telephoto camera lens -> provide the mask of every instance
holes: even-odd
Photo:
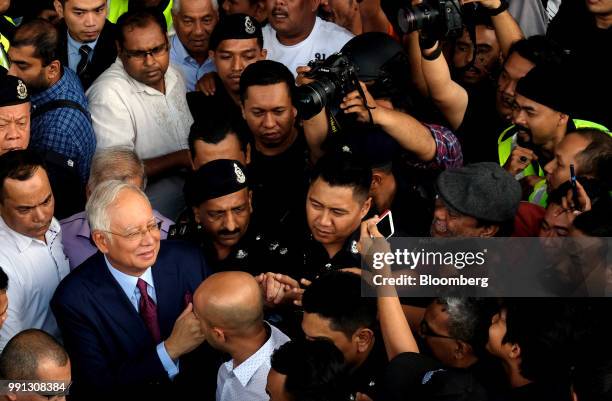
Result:
[[[295,92],[296,100],[296,104],[298,104],[301,117],[302,118],[307,120],[317,115],[322,109],[328,105],[336,92],[337,88],[333,81],[325,77],[322,77],[316,81],[298,87]]]
[[[439,10],[425,3],[424,3],[413,6],[412,8],[401,8],[398,12],[398,22],[400,29],[403,33],[407,33],[422,29],[422,28],[431,26],[436,23],[436,20],[439,15]]]

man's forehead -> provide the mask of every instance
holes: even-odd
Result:
[[[226,39],[220,42],[216,50],[217,52],[234,53],[239,53],[249,51],[257,51],[261,50],[261,49],[256,38],[250,38],[246,39]]]
[[[4,119],[7,120],[11,120],[15,118],[20,118],[29,116],[31,108],[30,101],[26,103],[6,106],[0,106],[0,120]]]
[[[310,196],[316,200],[323,203],[330,208],[345,208],[357,205],[358,203],[354,197],[354,188],[347,186],[333,186],[319,178],[311,184],[310,192]]]
[[[94,10],[104,6],[107,4],[107,0],[65,0],[64,7],[69,7],[73,9],[88,10]]]

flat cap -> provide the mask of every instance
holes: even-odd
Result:
[[[211,34],[209,42],[209,49],[214,51],[223,40],[234,39],[258,39],[260,43],[263,42],[263,36],[261,26],[256,19],[245,14],[233,14],[224,16],[216,25]]]
[[[29,102],[30,98],[27,87],[23,81],[15,76],[7,75],[0,78],[0,107],[20,104]]]
[[[246,168],[238,160],[218,159],[207,163],[203,165],[186,180],[184,191],[187,205],[191,207],[196,207],[208,200],[217,198],[237,192],[247,187]]]
[[[501,223],[515,217],[521,197],[521,189],[520,185],[513,176],[501,168],[497,163],[485,162],[470,164],[462,168],[447,170],[441,173],[437,179],[436,186],[439,195],[446,204],[463,214],[482,220]]]

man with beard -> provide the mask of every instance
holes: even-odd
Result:
[[[149,180],[146,191],[154,207],[164,215],[174,219],[183,208],[182,188],[184,184],[184,170],[191,167],[187,140],[192,120],[185,98],[185,84],[179,71],[169,63],[169,46],[164,22],[160,15],[150,10],[128,12],[119,19],[117,26],[119,56],[114,64],[101,75],[87,92],[95,131],[99,147],[124,146],[135,151],[138,156],[144,160],[146,173]]]
[[[295,77],[297,73],[297,67],[306,65],[311,60],[323,61],[330,55],[339,51],[354,35],[350,32],[333,23],[322,20],[317,15],[320,0],[296,0],[287,2],[283,0],[266,0],[269,22],[263,29],[265,47],[268,51],[268,58],[286,65]]]
[[[0,264],[9,278],[10,284],[7,294],[10,301],[7,318],[0,332],[0,350],[16,334],[25,329],[34,328],[42,329],[55,336],[59,336],[59,330],[54,316],[49,307],[49,303],[56,288],[60,282],[69,272],[68,259],[64,254],[61,242],[61,229],[58,221],[53,217],[54,209],[54,198],[43,162],[36,154],[28,150],[16,150],[0,156],[0,237]]]
[[[103,0],[56,0],[54,3],[56,12],[62,20],[58,28],[61,38],[62,45],[60,50],[62,63],[77,73],[84,89],[87,90],[95,80],[100,75],[114,62],[117,56],[117,50],[115,44],[115,25],[106,20],[107,12],[107,2]]]
[[[573,109],[568,95],[559,83],[563,81],[564,75],[559,70],[540,65],[533,68],[524,77],[520,79],[517,85],[512,121],[513,125],[507,128],[500,136],[498,140],[498,149],[499,163],[510,173],[518,179],[526,178],[523,182],[529,196],[530,202],[546,206],[546,181],[541,178],[544,174],[542,167],[554,158],[555,149],[563,139],[567,133],[581,128],[591,128],[608,131],[606,127],[596,123],[569,117]]]
[[[275,272],[288,270],[291,264],[287,259],[292,255],[280,243],[259,230],[254,223],[251,196],[245,167],[237,160],[219,159],[203,164],[187,181],[185,187],[186,200],[193,212],[198,229],[191,236],[204,250],[207,261],[214,271],[241,270],[255,274],[271,271]]]
[[[76,182],[74,193],[78,194],[79,202],[59,203],[55,215],[60,218],[66,217],[82,209],[84,205],[82,198],[84,193],[83,189],[89,174],[90,164],[96,145],[96,141],[89,114],[87,101],[78,77],[70,68],[65,68],[59,58],[60,44],[58,31],[51,23],[41,20],[34,20],[20,26],[16,31],[9,54],[12,63],[9,73],[22,79],[32,92],[32,106],[30,147],[46,155],[45,158],[51,157],[59,160],[59,164],[65,167],[61,176],[50,170],[50,179],[52,183],[66,179]]]
[[[172,11],[174,26],[176,33],[171,39],[170,60],[180,68],[184,78],[187,91],[194,91],[198,80],[207,73],[214,70],[214,64],[208,53],[209,49],[208,45],[210,36],[218,20],[218,5],[217,0],[202,0],[188,1],[174,0]]]
[[[239,86],[241,74],[247,66],[259,60],[265,59],[267,53],[263,46],[263,39],[260,25],[254,18],[244,14],[235,14],[224,17],[215,27],[210,37],[209,46],[209,56],[214,63],[217,73],[215,77],[215,89],[213,94],[205,94],[201,92],[191,92],[187,94],[187,100],[194,119],[204,121],[221,116],[229,120],[244,141],[250,141],[251,136],[241,112]]]

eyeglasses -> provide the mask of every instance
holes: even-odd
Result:
[[[158,46],[154,48],[147,50],[132,50],[122,49],[129,59],[135,59],[143,61],[150,55],[155,58],[163,54],[168,51],[168,42]]]
[[[103,230],[99,230],[101,231],[115,235],[124,238],[128,241],[133,242],[141,241],[147,233],[155,234],[159,232],[161,228],[162,222],[155,220],[148,223],[145,229],[139,230],[131,231],[127,233],[119,233]]]
[[[434,332],[431,328],[428,323],[425,319],[422,319],[420,325],[420,335],[423,337],[434,337],[438,338],[455,339],[454,337],[439,334]]]

